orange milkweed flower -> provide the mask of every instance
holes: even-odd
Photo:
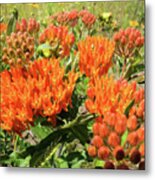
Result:
[[[92,37],[88,36],[85,40],[80,41],[78,44],[78,49],[80,54],[79,66],[81,73],[87,74],[85,75],[89,77],[93,76],[98,75],[100,76],[106,73],[110,67],[112,63],[112,61],[111,61],[114,50],[115,44],[114,42],[107,39],[103,37]]]
[[[25,71],[22,67],[11,68],[9,72],[6,70],[0,73],[2,83],[1,84],[1,91],[0,89],[1,101],[0,108],[1,110],[0,127],[8,131],[13,131],[17,133],[21,134],[21,132],[27,129],[31,125],[33,125],[34,120],[34,116],[40,115],[45,117],[49,117],[48,120],[54,125],[56,124],[54,118],[63,110],[67,111],[68,104],[71,104],[71,99],[72,93],[74,89],[75,83],[78,77],[77,73],[71,72],[69,73],[67,78],[64,80],[64,72],[65,74],[64,68],[60,67],[58,60],[54,59],[42,59],[34,61]]]
[[[99,115],[99,117],[95,119],[92,129],[93,133],[93,137],[91,142],[96,148],[98,152],[100,147],[104,145],[107,149],[108,147],[110,156],[108,156],[106,151],[102,151],[100,155],[99,153],[96,155],[101,159],[109,161],[113,161],[114,157],[117,160],[113,162],[116,167],[119,163],[119,161],[130,161],[134,166],[137,156],[133,156],[132,158],[128,158],[128,154],[133,148],[138,151],[142,154],[144,154],[143,146],[139,146],[144,142],[144,124],[143,126],[144,121],[140,121],[137,119],[141,118],[143,120],[144,116],[137,116],[137,109],[142,108],[142,112],[144,112],[144,89],[137,86],[135,82],[130,82],[130,83],[125,80],[121,79],[116,81],[113,76],[103,75],[105,76],[91,78],[91,79],[88,85],[88,90],[87,95],[88,97],[85,103],[86,108],[90,113],[94,113]],[[126,132],[126,139],[122,143],[123,136]],[[129,108],[130,103],[133,102],[133,107]],[[129,107],[128,114],[126,114],[126,111]]]
[[[4,23],[0,23],[0,35],[4,32],[6,31],[7,27],[8,26]]]
[[[39,39],[40,43],[44,43],[48,42],[53,49],[52,50],[53,53],[51,54],[55,57],[56,56],[65,57],[63,56],[68,56],[70,52],[70,50],[74,42],[74,35],[71,33],[69,33],[68,28],[65,26],[60,26],[58,27],[51,24],[50,26],[46,28],[42,34],[41,34]]]

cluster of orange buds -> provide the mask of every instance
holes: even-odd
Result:
[[[60,67],[58,60],[54,59],[38,59],[33,62],[29,65],[27,69],[20,67],[13,67],[9,70],[5,70],[0,74],[1,82],[1,87],[0,91],[1,99],[0,110],[1,108],[0,124],[0,128],[9,131],[13,131],[20,134],[25,130],[31,125],[33,125],[36,116],[40,115],[43,117],[47,117],[49,121],[55,125],[56,121],[56,115],[63,110],[67,111],[68,104],[71,104],[71,98],[78,75],[71,70],[64,79],[65,72],[64,68]]]
[[[90,82],[89,87],[87,92],[88,98],[85,103],[86,108],[89,112],[98,114],[99,116],[95,121],[92,128],[93,134],[94,135],[92,139],[91,144],[88,148],[88,154],[93,157],[97,157],[105,162],[104,168],[111,169],[117,168],[118,169],[136,169],[134,168],[144,169],[144,158],[145,154],[144,149],[144,88],[138,88],[135,82],[129,83],[125,80],[116,80],[112,77],[106,76],[102,76],[101,79],[97,78]],[[131,104],[131,102],[133,103],[132,107],[128,109]],[[130,112],[126,113],[127,108]]]
[[[133,56],[135,52],[136,48],[141,48],[144,44],[144,36],[142,36],[141,32],[139,30],[132,28],[128,27],[130,28],[128,28],[124,30],[122,29],[118,32],[114,34],[113,38],[116,43],[116,53],[120,56],[125,58],[129,58]]]
[[[87,28],[91,28],[96,21],[96,17],[91,13],[87,10],[83,10],[78,12],[77,10],[73,10],[71,11],[67,11],[56,14],[50,17],[51,19],[56,21],[58,24],[63,25],[69,25],[73,27],[77,25],[79,19],[81,19],[83,23]]]
[[[79,66],[81,72],[85,74],[86,74],[86,76],[90,77],[98,75],[100,76],[106,73],[112,64],[112,58],[115,46],[115,44],[114,42],[109,40],[106,38],[98,36],[96,37],[89,37],[89,36],[84,40],[80,41],[78,44],[78,49],[80,54]]]
[[[22,22],[17,22],[16,25],[16,31],[19,32],[17,31],[25,32],[29,32],[30,34],[35,33],[37,33],[39,31],[40,27],[39,21],[38,23],[34,18],[30,18],[27,22],[27,20],[23,18],[21,21]]]
[[[3,54],[2,59],[5,63],[10,65],[11,66],[16,66],[21,65],[23,66],[29,63],[33,56],[34,52],[34,38],[30,36],[27,32],[20,32],[14,33],[14,32],[9,36],[7,36],[6,41],[6,47],[3,48],[2,51]]]
[[[8,26],[4,23],[0,23],[0,35],[4,32],[6,31],[7,27]]]
[[[81,17],[82,21],[85,25],[87,28],[91,28],[96,21],[96,17],[91,13],[87,10],[83,10],[79,12],[79,16]]]
[[[77,10],[73,10],[69,12],[67,12],[67,11],[59,13],[50,17],[52,20],[56,20],[60,25],[69,25],[73,27],[78,23],[78,17],[79,19],[78,15],[78,11]]]
[[[70,50],[74,42],[75,38],[73,34],[74,33],[69,33],[68,28],[65,26],[60,26],[58,27],[51,24],[50,26],[46,28],[42,34],[41,34],[39,39],[40,43],[46,43],[50,44],[51,48],[51,54],[55,57],[64,57],[69,55],[70,54]]]

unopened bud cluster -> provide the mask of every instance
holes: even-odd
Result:
[[[33,33],[37,33],[38,32],[40,28],[40,24],[33,18],[31,18],[28,20],[27,20],[23,18],[21,21],[22,22],[17,22],[16,25],[16,31],[18,32],[19,31],[24,32],[28,32],[32,34]]]
[[[67,11],[53,15],[52,17],[51,15],[51,19],[55,21],[57,23],[61,25],[71,25],[69,26],[73,27],[77,25],[79,20],[81,20],[84,25],[88,28],[91,28],[96,21],[96,17],[91,13],[87,10],[82,10],[78,12],[77,10],[73,10],[71,11]]]
[[[6,37],[6,47],[3,48],[2,52],[3,54],[2,59],[5,63],[10,65],[11,66],[22,65],[26,65],[32,59],[34,52],[34,38],[30,36],[27,32],[18,32],[16,33],[11,33],[11,35]]]
[[[64,57],[69,55],[70,53],[71,48],[74,42],[75,38],[72,32],[71,34],[66,26],[61,26],[57,27],[52,24],[49,26],[48,26],[40,36],[39,39],[40,44],[45,43],[46,43],[51,46],[50,50],[50,56],[56,57],[56,58],[60,57]]]
[[[99,116],[95,121],[92,127],[93,137],[91,141],[91,144],[88,148],[88,154],[93,157],[97,157],[105,162],[105,168],[132,169],[138,169],[141,163],[144,159],[145,152],[144,151],[144,103],[144,89],[136,87],[136,82],[128,83],[124,80],[118,80],[116,81],[111,78],[107,77],[103,77],[90,83],[90,87],[87,92],[89,99],[87,99],[85,104],[87,109],[92,113],[99,114]],[[133,106],[129,110],[128,114],[124,113],[132,101],[133,98]]]
[[[113,38],[116,43],[116,52],[119,56],[127,58],[129,58],[133,56],[137,47],[139,50],[144,44],[144,38],[139,30],[132,28],[128,27],[130,28],[128,28],[124,30],[122,29],[118,31],[120,32],[115,33]]]

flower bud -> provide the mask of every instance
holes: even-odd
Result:
[[[22,59],[20,58],[18,58],[17,61],[18,64],[21,64],[22,63]]]
[[[142,157],[143,156],[145,155],[145,145],[144,144],[145,143],[141,144],[139,148],[139,151]]]
[[[130,116],[127,122],[127,126],[129,130],[135,130],[137,126],[137,119],[135,115],[131,115],[133,116]]]
[[[129,170],[129,167],[125,164],[121,164],[117,166],[117,169],[125,170]]]
[[[14,56],[14,50],[11,48],[10,47],[8,51],[11,58],[12,57]]]
[[[103,145],[103,141],[101,137],[97,135],[95,135],[92,140],[92,144],[96,147],[98,148],[102,146]]]
[[[101,146],[98,151],[98,156],[100,159],[105,160],[109,157],[110,153],[110,152],[109,148],[105,146]]]
[[[120,143],[120,139],[116,132],[111,132],[108,138],[108,144],[114,147],[118,146]]]
[[[97,153],[96,148],[95,146],[90,145],[88,148],[88,152],[89,156],[94,157],[95,157]]]
[[[8,61],[9,65],[13,65],[14,61],[14,59],[11,59]]]
[[[7,54],[7,48],[5,46],[3,49],[3,53],[6,54]]]
[[[127,140],[130,144],[130,145],[134,146],[138,144],[139,140],[139,138],[137,132],[132,132],[128,134]]]
[[[99,127],[99,134],[102,138],[106,137],[109,133],[109,130],[106,124],[104,123],[102,123]]]
[[[118,161],[122,160],[125,156],[125,154],[123,148],[120,146],[118,146],[114,149],[113,154],[117,161]]]
[[[141,161],[139,164],[139,170],[145,170],[145,161]]]
[[[110,161],[106,161],[104,167],[106,169],[115,169],[115,168],[114,164]]]
[[[99,135],[99,130],[100,124],[96,122],[97,123],[94,123],[92,128],[94,135]]]
[[[136,151],[133,151],[130,157],[130,161],[134,164],[135,164],[139,163],[141,159],[141,155],[139,151],[138,150],[134,150]]]
[[[20,48],[19,48],[16,50],[17,56],[21,56],[22,52]]]
[[[2,57],[2,61],[7,62],[8,60],[8,59],[7,55],[3,55]]]
[[[25,53],[25,58],[28,60],[30,57],[30,53],[28,52]]]

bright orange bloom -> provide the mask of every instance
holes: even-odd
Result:
[[[107,156],[107,151],[102,150],[101,154],[97,154],[100,159],[105,159],[106,156],[108,160],[112,160],[115,156],[115,160],[119,161],[123,159],[127,156],[126,152],[130,152],[133,147],[137,151],[140,145],[140,144],[144,143],[144,127],[143,122],[138,120],[140,117],[143,121],[144,115],[143,117],[144,111],[144,89],[137,86],[135,82],[130,82],[130,83],[125,80],[115,80],[112,76],[104,75],[105,76],[91,78],[88,87],[88,93],[87,91],[88,98],[85,103],[86,109],[91,113],[100,115],[95,121],[92,128],[93,132],[93,137],[91,142],[96,148],[99,153],[100,147],[104,145],[105,147],[109,148],[111,156]],[[124,141],[122,147],[122,136],[127,133]],[[141,114],[137,114],[137,110],[141,107]],[[140,150],[143,155],[143,145]],[[131,162],[130,158],[131,163],[135,162],[133,156]],[[132,101],[133,106],[129,108],[129,104],[130,106]],[[128,114],[126,111],[128,107]],[[134,157],[137,158],[137,156]]]
[[[4,23],[0,23],[0,35],[4,32],[6,31],[7,27],[8,26]]]
[[[89,97],[86,101],[86,106],[88,110],[92,113],[96,113],[101,115],[107,116],[109,120],[110,115],[106,113],[110,113],[123,114],[125,110],[132,100],[134,100],[136,91],[136,86],[135,82],[129,83],[128,84],[126,80],[115,80],[111,75],[110,78],[107,74],[107,76],[103,76],[100,78],[97,77],[90,81],[90,86],[89,84],[88,90],[88,92],[90,87],[94,93],[94,97]],[[116,117],[113,118],[116,119]]]
[[[84,40],[80,41],[78,45],[78,48],[80,55],[79,67],[81,72],[85,74],[89,77],[97,75],[102,76],[100,75],[106,74],[112,63],[112,61],[111,61],[114,50],[115,43],[103,37],[89,37],[89,36]]]
[[[70,72],[64,80],[64,68],[61,68],[58,60],[54,59],[41,59],[35,61],[26,69],[18,67],[9,69],[10,71],[5,70],[0,74],[1,78],[1,90],[0,88],[1,101],[0,108],[1,110],[0,127],[8,131],[14,131],[20,134],[24,130],[28,128],[34,121],[34,116],[40,115],[45,117],[49,117],[48,120],[52,122],[53,125],[55,125],[55,118],[56,114],[58,114],[63,110],[67,111],[68,104],[71,104],[71,98],[74,88],[76,79],[77,81],[77,76],[74,72]]]
[[[47,27],[41,35],[39,41],[40,39],[40,43],[43,43],[48,42],[51,46],[53,53],[52,55],[55,57],[56,56],[65,57],[63,56],[68,56],[70,52],[70,50],[74,42],[74,35],[71,33],[69,33],[68,28],[64,26],[57,27],[53,25],[49,25],[51,26]]]

